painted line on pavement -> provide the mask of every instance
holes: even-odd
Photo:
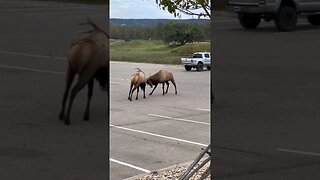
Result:
[[[210,109],[197,108],[196,107],[197,110],[210,112]]]
[[[309,152],[296,150],[288,149],[278,148],[275,150],[279,151],[293,153],[298,154],[302,154],[307,155],[316,156],[320,157],[320,153]]]
[[[136,169],[142,171],[146,173],[150,173],[151,171],[137,166],[127,163],[117,160],[110,158],[110,161],[120,164],[125,166],[130,167],[134,169]]]
[[[134,132],[148,135],[158,137],[172,140],[181,142],[191,144],[205,147],[208,146],[208,145],[200,143],[187,140],[176,138],[168,136],[152,133],[144,131],[128,128],[123,127],[110,124],[110,127],[114,127],[115,128],[124,130]]]
[[[117,82],[110,81],[110,83],[115,84],[121,85],[130,86],[130,84],[121,83]]]
[[[66,74],[65,72],[51,71],[38,69],[30,68],[20,67],[16,66],[0,65],[0,68],[13,69],[27,71],[37,72],[44,73],[56,74],[60,75],[64,75]],[[110,83],[115,84],[125,85],[128,86],[128,84],[115,82],[111,81],[110,82]]]
[[[147,115],[151,116],[163,118],[167,119],[171,119],[173,120],[186,122],[199,124],[208,125],[210,126],[210,123],[203,122],[197,121],[186,119],[181,118],[177,118],[166,116],[155,114],[150,113]]]
[[[36,54],[22,53],[18,52],[6,51],[0,51],[1,54],[6,54],[15,55],[24,56],[35,57],[40,58],[53,59],[62,60],[66,60],[66,58],[64,57],[55,57],[47,55],[40,55]]]
[[[74,19],[81,18],[79,19],[83,18],[83,19],[88,17],[85,15],[81,15],[83,16],[67,16],[63,18],[66,19]],[[107,13],[104,14],[90,15],[90,17],[105,17],[106,18],[107,17]]]
[[[46,73],[54,74],[65,75],[65,72],[50,71],[38,69],[28,68],[15,66],[1,65],[0,66],[1,68],[12,69],[27,71],[37,72]]]
[[[128,78],[126,79],[124,78],[118,78],[110,77],[110,79],[119,80],[127,81],[131,79]]]

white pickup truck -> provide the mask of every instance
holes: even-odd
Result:
[[[211,53],[209,52],[195,52],[192,57],[193,58],[181,58],[181,62],[184,66],[187,71],[191,71],[192,68],[196,68],[197,71],[202,71],[204,66],[209,70],[210,70],[211,64]]]

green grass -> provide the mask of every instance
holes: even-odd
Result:
[[[165,64],[179,64],[181,56],[189,56],[196,51],[210,51],[210,43],[192,44],[187,44],[183,46],[169,46],[162,41],[154,40],[130,40],[132,41],[116,40],[112,39],[110,42],[110,55],[112,61],[120,61],[148,63]]]

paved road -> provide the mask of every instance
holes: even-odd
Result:
[[[106,115],[107,111],[107,96],[96,88],[93,96],[91,115],[92,122],[82,122],[83,111],[85,107],[86,91],[82,91],[76,99],[71,118],[72,126],[67,127],[57,119],[60,108],[60,103],[64,87],[66,64],[64,57],[72,39],[79,30],[77,23],[85,22],[87,14],[98,24],[104,25],[107,18],[105,6],[95,6],[71,4],[47,3],[32,1],[8,1],[0,0],[0,7],[0,100],[0,112],[1,116],[0,127],[0,179],[18,180],[23,179],[103,179],[107,179],[107,131]]]
[[[214,25],[214,50],[216,64],[214,73],[215,107],[213,115],[214,124],[212,135],[214,143],[215,155],[214,163],[215,167],[214,174],[215,179],[237,180],[242,179],[288,179],[292,180],[299,179],[320,179],[320,159],[319,128],[320,72],[319,50],[320,44],[320,29],[307,24],[305,20],[300,19],[297,28],[294,32],[278,32],[272,23],[263,22],[257,30],[246,30],[242,29],[236,19],[231,16],[217,16]]]
[[[188,72],[181,66],[127,63],[121,63],[113,62],[111,65],[111,98],[110,102],[111,124],[110,137],[111,179],[121,179],[147,172],[156,170],[181,163],[192,161],[200,153],[201,149],[210,142],[210,101],[209,97],[210,89],[210,71],[199,72],[195,71]],[[146,99],[143,99],[142,92],[140,89],[138,100],[128,101],[129,81],[130,76],[136,67],[142,69],[148,76],[155,73],[162,68],[173,72],[177,86],[178,95],[174,95],[174,87],[171,83],[168,93],[163,97],[162,90],[160,84],[151,96],[147,95],[153,90],[148,86],[146,89]],[[119,165],[119,161],[127,164],[125,165]],[[131,165],[137,166],[138,168],[128,167]],[[137,169],[142,168],[143,170]]]

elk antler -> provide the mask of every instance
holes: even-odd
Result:
[[[85,23],[80,23],[77,25],[90,25],[95,29],[101,32],[107,36],[109,39],[110,37],[105,31],[100,28],[94,23],[90,20],[88,16],[87,17],[87,22]],[[94,30],[90,30],[85,32],[83,33],[89,33],[93,31]]]

